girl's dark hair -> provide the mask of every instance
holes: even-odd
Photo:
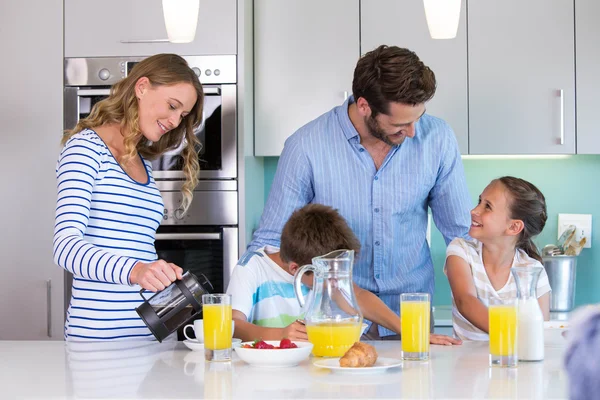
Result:
[[[520,234],[516,246],[526,252],[530,257],[542,262],[542,258],[535,244],[533,243],[532,238],[538,235],[544,228],[547,218],[547,213],[545,197],[537,187],[529,182],[522,179],[510,176],[504,176],[493,181],[503,184],[510,194],[510,197],[508,206],[512,219],[517,219],[523,221],[524,225],[523,231]]]
[[[390,102],[414,105],[424,103],[434,96],[436,88],[436,80],[433,71],[421,61],[417,55],[408,49],[391,46],[382,45],[360,57],[355,68],[352,88],[355,99],[363,97],[368,103],[375,117],[378,113],[388,114]]]

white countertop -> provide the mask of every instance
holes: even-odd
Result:
[[[312,357],[294,368],[264,369],[249,366],[235,356],[232,363],[205,364],[202,352],[192,352],[181,343],[152,344],[136,342],[70,344],[54,341],[0,341],[0,394],[1,399],[70,398],[258,398],[262,399],[301,398],[495,398],[546,399],[567,398],[567,378],[562,366],[563,347],[546,347],[546,360],[540,363],[522,363],[515,369],[488,368],[488,342],[470,342],[454,347],[431,346],[431,360],[427,362],[405,362],[401,368],[390,369],[379,374],[358,376],[334,373],[312,366]],[[374,342],[380,357],[400,358],[400,342]]]

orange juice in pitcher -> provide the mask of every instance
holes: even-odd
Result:
[[[303,266],[296,274],[294,278],[294,287],[296,295],[301,307],[305,305],[301,281],[303,273],[313,271],[313,294],[312,299],[305,313],[305,322],[309,341],[313,344],[313,352],[314,356],[331,357],[341,357],[355,342],[359,341],[363,317],[360,311],[353,288],[352,271],[354,256],[354,250],[337,250],[322,256],[313,258],[312,264]]]
[[[355,342],[359,341],[361,326],[353,322],[343,323],[329,323],[325,322],[320,324],[306,326],[309,341],[314,345],[312,353],[316,356],[327,357],[342,357],[346,352]]]

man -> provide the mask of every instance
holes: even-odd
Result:
[[[354,267],[354,280],[360,287],[375,293],[399,315],[401,292],[427,292],[434,295],[434,271],[426,236],[428,206],[432,211],[434,220],[448,244],[455,237],[464,236],[469,230],[471,205],[457,143],[453,131],[443,120],[425,114],[425,103],[434,96],[436,84],[434,73],[411,51],[396,47],[381,46],[360,58],[354,71],[353,94],[347,101],[304,126],[287,139],[278,166],[272,188],[257,231],[249,247],[249,252],[266,245],[278,247],[282,228],[293,211],[309,203],[321,203],[339,210],[359,239],[362,249]],[[373,325],[369,331],[372,339],[393,335],[393,331]]]

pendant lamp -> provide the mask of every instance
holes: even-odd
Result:
[[[456,37],[460,17],[461,5],[461,0],[424,0],[424,5],[426,18],[431,38],[434,39],[451,39]]]
[[[164,19],[169,42],[174,43],[189,43],[193,41],[195,37],[199,11],[199,0],[162,0]]]

